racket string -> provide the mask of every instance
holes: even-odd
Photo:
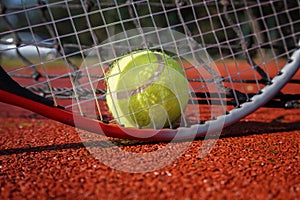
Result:
[[[160,26],[159,21],[172,29],[182,31],[186,36],[186,41],[192,41],[197,40],[200,44],[189,43],[187,53],[191,53],[194,58],[202,63],[201,68],[211,77],[205,79],[188,77],[189,82],[202,83],[209,85],[215,84],[223,92],[220,96],[227,98],[230,105],[239,106],[250,99],[265,86],[271,83],[272,77],[267,62],[275,62],[276,71],[280,71],[282,65],[279,58],[269,58],[264,51],[269,52],[274,56],[285,58],[289,51],[296,46],[299,35],[296,25],[300,24],[299,19],[291,14],[298,12],[299,3],[293,1],[288,5],[286,1],[246,1],[195,1],[192,6],[190,1],[179,0],[174,3],[129,0],[123,3],[102,2],[93,0],[87,0],[79,2],[60,1],[49,3],[42,1],[32,5],[10,6],[1,3],[0,12],[8,29],[0,35],[12,33],[15,39],[15,48],[18,56],[26,67],[31,65],[32,74],[10,73],[13,77],[33,80],[34,86],[26,86],[31,91],[53,99],[76,99],[76,104],[81,105],[81,99],[105,100],[106,88],[93,88],[94,81],[104,81],[106,77],[104,68],[101,76],[89,73],[90,66],[85,63],[83,67],[73,62],[71,57],[79,54],[84,60],[89,49],[99,46],[99,51],[108,51],[112,46],[99,45],[102,39],[99,30],[103,28],[107,38],[113,34],[113,27],[117,26],[122,31],[134,26],[142,35],[143,22],[149,18],[152,25]],[[26,43],[25,46],[34,45],[37,49],[40,47],[55,48],[59,58],[54,58],[54,61],[61,59],[65,64],[66,74],[56,74],[43,67],[48,61],[43,60],[40,55],[39,61],[42,67],[38,67],[20,51],[22,39],[17,32],[25,31],[29,28],[15,27],[9,17],[14,14],[25,13],[36,10],[41,13],[41,25],[31,24],[30,19],[26,19],[32,34],[40,27],[44,28],[49,36],[45,41],[53,40],[53,44],[47,44],[40,41]],[[211,63],[201,59],[196,52],[200,49],[207,49],[208,53],[213,55],[213,59],[224,65],[227,71],[221,75],[218,71],[212,68]],[[117,48],[133,50],[147,48],[156,48],[150,41],[145,40],[143,44],[132,46],[128,41],[126,45]],[[205,98],[205,104],[211,105],[207,92],[196,91],[196,98]],[[70,24],[75,33],[60,30],[59,26],[64,21]],[[67,79],[71,84],[67,87],[56,87],[54,83],[61,79]],[[178,57],[182,56],[180,51],[184,47],[174,41],[174,44],[168,44],[168,48],[174,48],[178,53]],[[105,18],[105,12],[114,12],[116,21],[110,21]],[[67,16],[57,16],[55,9],[67,9]],[[100,16],[99,21],[103,21],[104,26],[93,22],[93,15]],[[227,69],[226,59],[232,59],[234,63],[231,69]],[[96,59],[100,62],[106,61],[98,52]],[[246,60],[245,69],[238,64],[240,60]],[[157,46],[163,48],[164,40],[159,40]],[[80,81],[88,78],[89,87]],[[184,14],[189,11],[193,13],[191,19]],[[252,73],[251,78],[244,78],[243,74]],[[68,52],[67,48],[76,48],[76,52]],[[147,10],[146,14],[141,14],[140,7]],[[83,35],[88,35],[89,41],[85,43]],[[86,23],[80,27],[78,23],[81,19]],[[113,58],[118,59],[118,53],[114,52]],[[128,13],[129,17],[124,20],[124,13]],[[280,11],[279,7],[284,7],[286,11]],[[262,61],[257,61],[256,57],[261,57]],[[249,32],[245,32],[246,27],[250,28]],[[267,6],[271,6],[269,10],[265,11]],[[189,66],[194,69],[200,66]],[[199,13],[203,6],[203,14]],[[222,24],[221,28],[216,21]],[[206,25],[201,25],[202,20]],[[0,40],[0,44],[6,43]],[[215,10],[220,10],[216,14]],[[36,84],[40,82],[40,87]],[[99,113],[103,112],[98,109]]]

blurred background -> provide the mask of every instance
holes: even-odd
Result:
[[[257,1],[239,1],[235,0],[227,1],[209,1],[193,0],[194,7],[187,6],[191,1],[185,1],[165,0],[162,5],[161,0],[141,1],[132,0],[130,5],[126,0],[107,1],[87,0],[62,1],[60,0],[1,0],[1,10],[0,27],[1,37],[12,30],[26,32],[32,32],[46,36],[59,38],[64,42],[85,45],[93,45],[107,39],[108,35],[116,34],[125,30],[136,28],[136,26],[147,27],[165,27],[170,26],[174,29],[181,32],[185,32],[181,22],[184,21],[194,38],[203,45],[220,43],[227,38],[237,44],[236,35],[233,29],[228,29],[221,28],[229,25],[223,14],[224,10],[223,5],[227,3],[227,9],[232,10],[238,10],[237,15],[229,14],[233,23],[237,25],[246,37],[245,39],[249,44],[262,42],[254,40],[268,40],[276,38],[283,34],[288,34],[291,28],[300,30],[300,25],[292,27],[283,27],[278,30],[278,23],[284,24],[288,21],[299,21],[300,18],[298,10],[291,11],[290,18],[284,11],[275,16],[271,14],[276,11],[280,11],[281,7],[292,7],[298,4],[294,0],[274,1],[273,6],[263,6],[263,1],[258,5]],[[251,12],[245,12],[245,9],[240,9],[246,5],[251,8]],[[253,37],[256,32],[262,32],[259,36]],[[269,32],[263,32],[264,29],[272,30]],[[289,41],[287,45],[292,45],[293,41]],[[263,13],[266,18],[260,18]],[[249,23],[254,18],[258,19]],[[139,20],[135,20],[138,15]],[[215,32],[210,32],[213,28]],[[202,19],[198,22],[196,19]]]

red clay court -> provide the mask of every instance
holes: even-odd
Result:
[[[299,152],[300,136],[300,109],[291,109],[263,107],[234,125],[223,130],[221,137],[208,155],[203,158],[199,158],[199,151],[204,141],[200,139],[195,140],[184,154],[172,163],[158,170],[142,173],[127,173],[110,168],[92,156],[83,144],[81,139],[75,129],[57,122],[45,118],[25,110],[4,104],[0,104],[0,115],[1,119],[0,128],[1,139],[0,156],[1,184],[0,199],[298,199],[300,195],[300,156]],[[121,141],[115,141],[125,151],[140,153],[154,151],[164,146],[166,143],[125,143]],[[298,85],[288,84],[283,91],[290,94],[299,94]],[[117,164],[120,158],[118,154],[110,158]],[[300,76],[299,71],[296,77]]]
[[[0,200],[46,199],[65,200],[171,199],[190,200],[207,199],[254,200],[300,200],[300,69],[300,11],[300,0],[255,0],[241,1],[231,0],[155,1],[131,0],[117,1],[84,0],[80,1],[54,0],[0,0],[0,101],[29,108],[35,113],[0,102]],[[216,130],[224,119],[227,126],[239,119],[237,123],[223,129],[220,138],[215,132],[208,138],[197,138],[191,141],[186,140],[195,133],[199,135],[209,130]],[[64,124],[69,124],[92,131],[99,130],[118,138],[109,138],[102,135],[77,129]],[[145,112],[154,129],[145,130],[150,123],[139,123],[139,113]],[[281,101],[282,96],[293,101],[296,108],[284,108],[285,101]],[[173,142],[145,142],[153,138],[158,140],[179,138],[184,140]],[[290,81],[272,101],[260,107],[288,81]],[[115,116],[107,98],[116,98],[112,103],[117,112]],[[133,121],[133,128],[123,122],[124,117]],[[167,109],[156,109],[169,107],[172,112],[177,108],[174,119]],[[161,85],[162,92],[156,93],[155,85]],[[129,137],[146,141],[136,141],[120,139]],[[43,114],[64,123],[51,120],[36,113]],[[291,82],[290,77],[297,69],[298,71]],[[186,74],[188,86],[181,75]],[[146,90],[151,90],[150,95],[144,95]],[[144,56],[137,58],[136,52]],[[20,88],[13,80],[25,88]]]

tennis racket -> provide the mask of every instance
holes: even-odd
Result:
[[[300,65],[300,2],[293,0],[218,0],[168,1],[120,0],[110,1],[88,0],[21,0],[17,1],[3,0],[0,3],[0,56],[1,60],[0,75],[0,101],[27,109],[52,119],[78,128],[116,138],[157,141],[163,141],[201,137],[219,130],[236,122],[265,104],[276,95],[298,70]],[[161,129],[138,126],[128,127],[119,120],[122,116],[113,116],[105,100],[113,93],[107,87],[107,79],[124,73],[120,70],[115,74],[109,73],[113,64],[124,56],[140,50],[163,52],[180,64],[181,68],[189,83],[189,97],[188,104],[182,108],[180,118]],[[160,62],[165,62],[162,57]],[[180,96],[180,90],[176,96]]]

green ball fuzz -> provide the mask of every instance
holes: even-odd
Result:
[[[153,84],[145,89],[145,91],[132,96],[129,101],[130,106],[129,109],[130,113],[133,113],[130,116],[132,120],[137,122],[140,127],[146,127],[153,122],[154,122],[155,127],[167,127],[172,123],[181,115],[179,102],[173,92],[169,89],[161,85],[157,84]]]
[[[106,81],[107,87],[107,105],[115,120],[126,127],[155,128],[157,129],[167,127],[171,127],[178,119],[184,111],[189,98],[189,84],[185,76],[183,69],[176,60],[163,53],[145,50],[143,51],[135,51],[121,58],[112,64],[110,71],[108,72]]]

